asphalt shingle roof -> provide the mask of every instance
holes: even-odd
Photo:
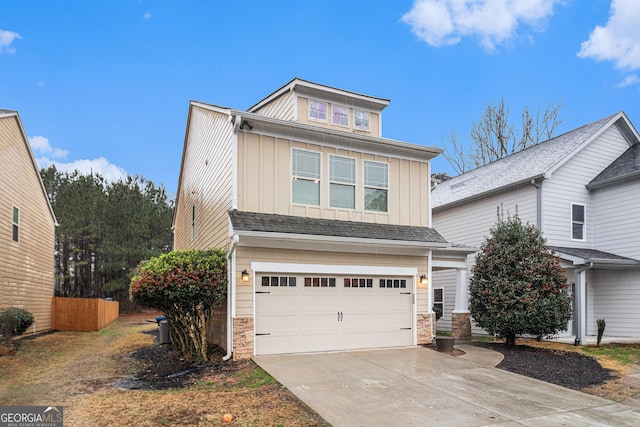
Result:
[[[634,144],[625,152],[613,162],[587,185],[588,188],[592,188],[600,186],[610,182],[632,177],[640,175],[640,144]]]
[[[432,192],[432,205],[434,209],[475,196],[542,176],[599,131],[618,114],[607,117],[525,149],[521,151],[438,184]]]
[[[577,257],[586,259],[587,260],[591,259],[615,261],[627,261],[631,263],[638,263],[638,261],[631,258],[625,257],[602,251],[591,249],[564,247],[549,246],[549,249],[558,252]]]
[[[334,220],[283,215],[246,212],[231,210],[229,216],[234,230],[241,231],[266,232],[309,235],[388,240],[446,244],[447,242],[435,229],[427,227],[392,225],[350,221]]]

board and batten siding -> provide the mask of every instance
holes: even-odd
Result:
[[[545,237],[551,246],[564,246],[592,248],[594,244],[594,207],[589,193],[585,186],[612,162],[628,149],[629,145],[616,126],[612,126],[604,132],[554,172],[551,178],[543,182],[543,228]],[[571,240],[571,203],[585,204],[586,222],[586,241]]]
[[[38,171],[23,135],[17,116],[0,117],[0,310],[11,307],[23,308],[33,314],[35,321],[27,333],[50,330],[52,326],[52,298],[54,294],[54,248],[55,222],[42,187]],[[19,240],[16,244],[13,240],[13,206],[19,208]]]
[[[590,275],[587,278],[588,283],[595,283],[599,285],[589,287],[590,295],[587,320],[587,335],[597,335],[597,319],[604,318],[606,322],[605,336],[628,337],[640,337],[640,332],[637,327],[640,323],[640,275],[640,270],[603,270],[598,269],[589,271]]]
[[[238,132],[238,210],[243,211],[331,219],[414,226],[430,226],[428,213],[429,169],[429,162],[394,158],[363,153],[247,132]],[[291,157],[293,148],[321,153],[320,206],[293,204],[291,198],[292,176]],[[356,187],[355,209],[333,208],[329,206],[329,165],[331,154],[354,159],[356,163]],[[373,212],[364,210],[364,160],[389,164],[388,212]]]
[[[274,118],[282,120],[291,121],[295,121],[295,100],[293,92],[288,91],[280,96],[258,109],[254,111],[255,113]]]
[[[640,179],[633,182],[626,182],[612,186],[603,187],[592,191],[592,200],[594,247],[600,250],[640,260],[640,222],[638,221],[640,212]]]
[[[329,128],[335,130],[372,136],[377,137],[381,137],[381,118],[380,113],[364,109],[354,107],[347,104],[334,104],[337,106],[349,108],[349,126],[343,126],[332,124],[331,119],[331,107],[333,103],[318,98],[318,101],[327,102],[327,120],[323,121],[313,120],[309,118],[309,98],[297,96],[297,122],[320,127]],[[367,112],[369,115],[369,130],[367,131],[354,128],[354,110]]]
[[[312,250],[311,251],[268,248],[243,247],[241,242],[237,249],[236,268],[236,317],[253,317],[253,280],[255,280],[252,271],[249,283],[241,282],[241,272],[245,269],[251,273],[251,262],[266,262],[300,264],[343,265],[408,268],[416,268],[418,277],[422,274],[427,274],[428,257],[422,256],[391,255],[367,253],[336,252]],[[416,286],[417,290],[416,301],[418,314],[426,314],[428,310],[428,289]]]
[[[232,153],[233,127],[228,114],[192,106],[189,127],[182,168],[182,177],[179,190],[179,198],[177,202],[174,235],[174,249],[205,249],[215,247],[225,247],[229,244],[228,225],[228,211],[232,208],[233,198],[233,157]],[[195,206],[195,225],[192,239],[192,214]]]

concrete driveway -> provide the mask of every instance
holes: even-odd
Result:
[[[494,368],[503,356],[490,350],[468,345],[455,346],[467,353],[463,356],[456,357],[420,347],[379,350],[297,355],[259,356],[253,360],[335,427],[346,426],[473,426],[491,425],[518,426],[554,426],[559,425],[582,426],[604,425],[640,426],[640,408],[631,407]]]

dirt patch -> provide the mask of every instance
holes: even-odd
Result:
[[[0,405],[63,405],[65,412],[65,426],[155,426],[160,425],[183,426],[210,426],[223,425],[222,418],[225,414],[232,414],[234,426],[284,425],[289,426],[326,426],[326,422],[313,411],[251,361],[233,362],[210,362],[197,366],[191,365],[169,347],[153,344],[158,325],[146,321],[155,317],[155,313],[144,313],[139,315],[123,316],[116,322],[99,332],[81,333],[61,332],[20,340],[15,356],[0,357]],[[115,385],[132,379],[147,388],[123,389]]]

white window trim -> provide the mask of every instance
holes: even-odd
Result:
[[[322,172],[323,156],[321,151],[317,151],[304,149],[295,147],[291,147],[289,155],[290,162],[290,168],[289,172],[290,176],[290,202],[292,205],[307,206],[315,206],[322,207],[322,198],[323,200],[322,191]],[[316,180],[320,187],[319,202],[317,205],[313,204],[308,204],[296,202],[293,201],[293,181],[296,176],[293,172],[293,154],[294,150],[317,154],[320,156],[320,168],[319,166],[320,177]],[[301,179],[311,181],[311,179],[302,177]]]
[[[364,212],[371,212],[379,214],[389,214],[389,190],[391,186],[390,179],[391,181],[391,177],[390,173],[391,167],[389,162],[385,162],[373,160],[363,159],[362,165],[363,173],[362,177],[363,181],[362,182],[362,207]],[[387,188],[377,186],[367,185],[364,175],[366,167],[365,166],[366,162],[373,163],[383,164],[387,165]],[[386,211],[382,211],[370,210],[366,209],[366,202],[365,198],[366,188],[378,189],[387,191],[387,207]]]
[[[436,303],[442,304],[442,317],[440,318],[444,317],[445,305],[445,288],[443,287],[434,287],[432,290],[432,298],[433,296],[432,306],[435,306]],[[442,292],[442,300],[440,301],[436,301],[435,298],[435,290],[436,290],[441,288]]]
[[[370,111],[359,109],[354,109],[353,114],[353,128],[356,130],[368,132],[372,131],[371,130],[371,120],[372,114]],[[368,120],[367,122],[368,124],[366,128],[361,126],[357,126],[356,123],[356,117],[357,113],[366,113],[368,116]]]
[[[570,219],[570,235],[571,241],[585,242],[587,239],[587,207],[585,203],[571,202]],[[574,220],[573,215],[573,206],[582,206],[583,208],[584,219],[582,223],[583,233],[583,238],[581,239],[574,238],[573,231]]]
[[[309,99],[308,102],[308,119],[311,121],[319,122],[324,123],[328,123],[328,116],[331,112],[330,107],[328,102],[313,99]],[[317,103],[326,105],[325,114],[326,115],[325,119],[319,119],[311,116],[311,107],[312,103]]]
[[[358,168],[358,163],[357,159],[351,157],[331,154],[329,157],[327,176],[329,177],[329,208],[334,209],[342,209],[355,210],[358,205],[357,201],[358,195],[357,196]],[[353,184],[344,182],[331,180],[331,158],[335,158],[333,157],[353,160],[355,169],[354,174],[354,180]],[[331,184],[346,185],[351,185],[354,189],[354,204],[353,208],[335,207],[331,205]]]
[[[350,128],[351,120],[351,112],[350,108],[347,107],[342,105],[335,104],[331,104],[330,109],[331,120],[331,124],[337,126],[346,128]],[[345,109],[347,112],[347,123],[346,125],[338,123],[335,123],[333,119],[335,117],[334,116],[333,112],[334,108],[338,108]]]
[[[20,242],[20,230],[21,226],[20,225],[20,208],[14,205],[12,207],[11,213],[12,219],[11,224],[12,222],[11,232],[12,236],[11,241],[16,244]],[[18,239],[14,240],[13,236],[13,232],[14,226],[17,226],[17,231],[18,229],[17,235]],[[17,210],[18,216],[18,222],[15,222],[13,217],[14,215],[14,211]]]

